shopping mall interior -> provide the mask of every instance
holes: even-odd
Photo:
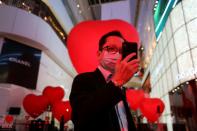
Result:
[[[139,70],[125,85],[126,89],[139,90],[143,91],[146,97],[159,100],[163,103],[163,110],[157,106],[157,111],[149,116],[143,113],[140,109],[130,110],[136,126],[139,131],[197,131],[197,36],[197,0],[0,0],[0,131],[74,131],[74,125],[70,117],[71,109],[68,102],[73,80],[78,73],[85,72],[86,68],[91,66],[91,62],[86,62],[86,58],[91,56],[91,52],[84,55],[81,50],[88,52],[91,47],[88,43],[81,43],[74,44],[69,41],[70,32],[79,24],[85,22],[96,22],[91,26],[86,26],[88,31],[97,32],[97,23],[106,21],[112,25],[115,20],[130,24],[138,32],[138,57],[140,61],[140,66]],[[45,100],[47,95],[52,103],[56,100],[60,99],[59,107],[55,108],[50,108],[56,106],[47,105]],[[57,113],[62,105],[66,118],[59,117]],[[147,108],[153,109],[154,103],[146,104]],[[75,35],[74,39],[79,41],[83,37]],[[154,116],[155,114],[159,114],[152,122],[149,118]],[[86,31],[82,36],[89,35]],[[76,47],[74,51],[72,47]]]

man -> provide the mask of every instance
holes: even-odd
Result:
[[[100,39],[99,44],[99,50],[97,53],[99,64],[98,68],[93,72],[83,73],[76,76],[73,82],[72,88],[70,96],[70,101],[72,109],[72,120],[74,124],[74,130],[77,131],[135,131],[136,129],[122,89],[123,84],[125,84],[134,74],[138,70],[139,62],[140,61],[136,59],[129,62],[129,59],[138,54],[133,53],[127,56],[125,59],[121,60],[122,43],[124,42],[124,39],[119,31],[113,31],[106,34]],[[112,75],[111,79],[108,78]]]

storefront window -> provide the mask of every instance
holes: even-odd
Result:
[[[197,81],[193,80],[191,81],[190,81],[180,85],[180,86],[175,88],[169,93],[170,97],[171,115],[173,119],[173,130],[176,131],[196,131],[197,129],[197,124],[196,126],[197,120]]]

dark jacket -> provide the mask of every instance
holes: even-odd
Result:
[[[120,101],[123,100],[125,106],[128,123],[129,127],[129,131],[135,131],[136,129],[129,109],[124,95],[123,94],[122,90],[118,87],[115,86],[112,82],[106,83],[106,82],[102,74],[98,69],[95,70],[97,71],[80,74],[74,78],[70,96],[70,101],[72,109],[72,120],[74,124],[74,127],[75,131],[120,131],[119,123],[118,120],[115,109],[115,105]]]

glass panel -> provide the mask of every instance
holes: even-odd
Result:
[[[168,48],[166,48],[164,52],[164,64],[165,70],[169,67],[170,63],[170,59],[169,56],[170,58]]]
[[[189,49],[188,40],[188,39],[185,26],[182,27],[182,28],[177,31],[174,35],[174,40],[176,49],[176,53],[178,57],[181,53],[182,53],[188,50]]]
[[[170,17],[169,17],[166,24],[165,29],[166,29],[167,41],[169,41],[172,37],[172,33],[171,24]]]
[[[197,5],[197,0],[184,0],[183,3],[183,8],[185,16],[186,22],[190,21],[191,20],[197,16],[197,12],[196,14],[197,10],[197,7],[196,9]]]
[[[175,32],[180,26],[184,24],[184,20],[183,13],[182,9],[181,4],[178,4],[176,7],[176,9],[175,7],[171,13],[171,19],[173,32]]]
[[[197,36],[196,38],[197,34],[197,19],[194,20],[187,24],[189,25],[187,25],[189,38],[191,48],[193,48],[197,46]]]
[[[174,44],[173,39],[171,39],[168,45],[169,52],[169,56],[170,64],[172,64],[176,57],[175,52]]]
[[[173,83],[173,87],[177,87],[175,86],[179,85],[179,80],[177,80],[178,72],[177,66],[177,62],[176,61],[172,64],[171,68],[172,66],[171,70],[172,68],[172,75],[174,82]]]
[[[163,84],[163,92],[160,93],[164,94],[168,93],[168,82],[166,77],[166,73],[165,73],[162,78]]]
[[[162,38],[164,36],[161,36],[161,39],[160,37],[157,47],[158,45],[158,55],[160,58],[163,53],[163,42]]]
[[[167,43],[168,41],[167,42],[166,30],[164,28],[162,35],[163,44],[163,48],[166,48]]]
[[[195,69],[197,69],[197,59],[196,61],[197,55],[197,48],[191,50],[192,52],[193,60]]]
[[[171,90],[173,86],[173,81],[171,72],[171,68],[168,68],[166,75],[167,74],[168,90]]]

